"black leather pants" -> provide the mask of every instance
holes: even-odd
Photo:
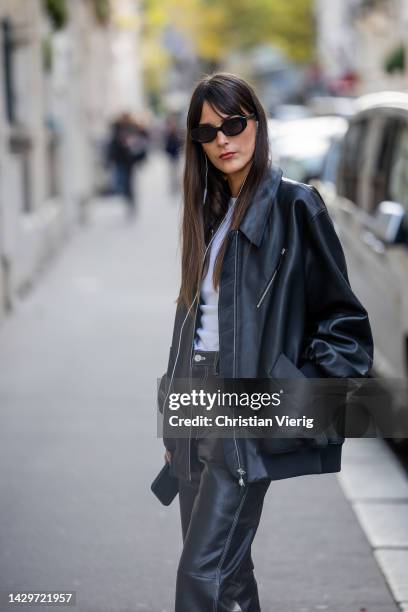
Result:
[[[179,496],[183,541],[183,549],[179,564],[177,576],[175,612],[260,612],[257,585],[253,571],[254,567],[251,556],[251,545],[259,525],[264,497],[271,480],[265,480],[240,486],[237,480],[229,472],[224,462],[222,438],[191,439],[196,468],[191,483],[179,478]],[[218,352],[194,351],[193,358],[197,355],[205,358],[193,362],[193,376],[203,378],[217,375]]]

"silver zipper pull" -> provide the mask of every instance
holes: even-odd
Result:
[[[239,483],[240,486],[245,486],[243,475],[247,472],[241,468],[238,468],[237,471],[240,474]]]
[[[282,260],[284,254],[286,250],[285,248],[282,248],[279,259],[278,263],[270,280],[256,306],[258,309],[273,283],[275,279],[276,275],[279,270]]]

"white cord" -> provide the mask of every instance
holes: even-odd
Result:
[[[208,168],[207,156],[208,155],[204,154],[205,158],[206,169],[205,174],[205,186],[203,200],[203,207],[204,205],[206,200],[207,194],[207,186]]]

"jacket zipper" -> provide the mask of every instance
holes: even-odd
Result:
[[[194,317],[193,329],[191,346],[189,363],[190,369],[190,379],[192,379],[192,357],[194,348],[195,334],[197,316],[199,301],[200,301],[199,294],[198,297]],[[191,447],[192,429],[192,425],[190,425],[189,433],[188,452],[189,476],[189,481],[192,482],[191,473]],[[214,229],[212,227],[210,237],[210,241],[212,238],[214,233]],[[204,256],[203,267],[204,268],[206,256],[205,258]]]
[[[194,318],[193,333],[190,355],[190,378],[192,378],[192,354],[194,345],[196,321],[199,301],[199,293],[193,301],[188,309],[186,316],[181,327],[179,338],[179,344],[168,390],[164,401],[163,410],[163,418],[164,416],[165,406],[170,390],[179,355],[179,351],[182,331],[190,310],[198,296]],[[192,427],[190,425],[188,450],[189,456],[188,463],[189,461],[189,480],[191,483],[191,435]],[[235,444],[237,455],[239,468],[237,470],[240,475],[240,483],[243,487],[244,484],[242,476],[246,473],[241,467],[237,445],[235,439]],[[234,331],[234,370],[235,368],[235,329]],[[236,259],[235,261],[235,280],[234,293],[235,295],[236,277]],[[214,229],[212,229],[209,243],[212,239],[214,233]],[[237,239],[238,230],[235,230]],[[205,262],[205,258],[204,256],[203,267]],[[235,429],[234,431],[234,439],[235,437]],[[237,257],[237,250],[236,255]]]
[[[273,283],[275,279],[277,272],[278,272],[282,262],[283,256],[285,253],[286,249],[282,248],[277,266],[271,278],[261,296],[256,306],[258,309]]]
[[[181,326],[178,342],[178,346],[170,380],[166,395],[163,404],[163,418],[165,418],[165,412],[167,399],[170,393],[171,387],[179,356],[180,346],[181,342],[181,338],[183,331],[184,325],[188,317],[190,311],[193,306],[195,301],[197,300],[196,308],[194,318],[194,325],[192,342],[190,354],[190,362],[189,366],[190,370],[190,378],[192,378],[192,354],[194,343],[195,334],[194,334],[196,322],[197,313],[199,301],[199,295],[196,294],[193,301],[190,305],[188,309],[185,317]],[[190,454],[191,436],[191,432],[192,426],[190,426],[189,439],[188,449],[189,453],[189,479],[191,483],[191,459]]]
[[[237,275],[238,253],[238,236],[239,230],[235,230],[235,249],[234,272],[234,310],[233,327],[234,331],[233,336],[233,378],[236,379],[236,338],[237,316]],[[233,432],[234,436],[234,441],[237,458],[238,466],[237,471],[239,475],[239,486],[245,486],[243,475],[246,473],[243,469],[241,465],[238,447],[236,437],[235,424],[234,426]]]
[[[196,322],[199,302],[200,300],[198,295],[197,302],[195,310],[193,328],[190,356],[189,364],[190,370],[190,380],[192,380],[192,357],[194,348],[195,332]],[[192,429],[192,425],[190,425],[189,433],[188,452],[189,477],[189,481],[192,482],[191,473],[191,447]]]

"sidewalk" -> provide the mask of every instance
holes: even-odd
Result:
[[[177,502],[166,508],[159,504],[148,489],[163,460],[163,441],[156,439],[156,379],[166,367],[178,285],[178,200],[166,198],[167,176],[163,158],[156,156],[139,179],[140,211],[134,223],[128,223],[118,201],[100,201],[93,206],[90,224],[77,233],[30,294],[0,328],[0,590],[76,590],[77,606],[71,609],[86,612],[173,612],[175,576],[182,543]],[[375,553],[357,517],[368,509],[354,503],[353,492],[353,464],[361,460],[350,440],[344,446],[344,471],[339,475],[308,476],[271,483],[253,553],[263,612],[394,612],[398,609],[379,564],[387,551]],[[378,468],[365,477],[375,481],[383,464],[379,458]]]
[[[366,517],[361,517],[361,525],[350,501],[359,498],[362,505],[362,477],[368,479],[377,490],[377,495],[385,495],[385,482],[387,478],[401,489],[408,484],[402,480],[399,468],[392,458],[385,469],[387,475],[380,473],[381,459],[387,453],[377,454],[377,461],[369,462],[370,450],[384,448],[381,440],[349,440],[344,443],[342,471],[338,474],[310,476],[272,483],[266,500],[263,517],[255,548],[254,562],[258,567],[257,577],[266,611],[291,612],[309,612],[320,610],[335,612],[391,612],[400,609],[396,603],[382,572],[385,568],[380,565],[371,547],[374,543],[364,534],[367,527]],[[372,525],[371,534],[378,534],[378,526]],[[364,466],[365,474],[360,473],[361,462]],[[345,495],[346,491],[352,497],[349,502]],[[399,564],[400,572],[404,565]]]

